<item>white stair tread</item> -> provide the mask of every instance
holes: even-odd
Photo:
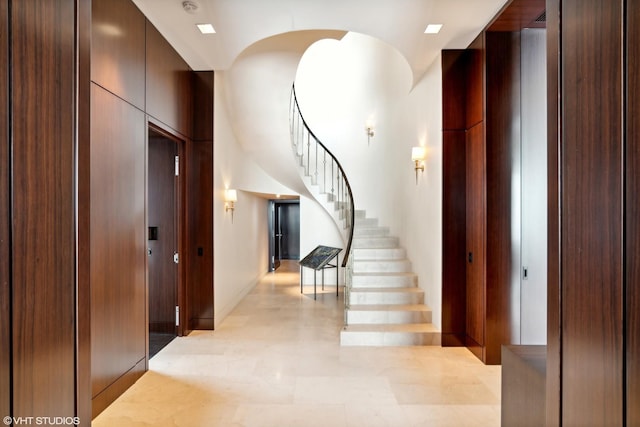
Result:
[[[344,330],[346,332],[394,332],[425,333],[439,333],[438,329],[431,323],[419,323],[415,324],[355,324],[346,326]]]
[[[349,311],[430,311],[431,309],[427,306],[423,304],[362,304],[358,305],[352,305],[349,307]]]

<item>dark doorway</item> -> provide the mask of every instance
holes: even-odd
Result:
[[[269,222],[270,250],[270,271],[276,270],[280,265],[281,260],[300,260],[300,209],[299,200],[271,200],[269,212],[270,216]]]
[[[149,358],[153,356],[171,341],[177,335],[178,277],[178,193],[178,178],[176,173],[178,149],[178,143],[150,128],[148,143],[148,238],[149,324]]]

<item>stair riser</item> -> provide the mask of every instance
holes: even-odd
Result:
[[[423,345],[440,345],[441,342],[440,333],[436,332],[359,332],[341,331],[341,346],[400,346]]]
[[[362,276],[354,275],[352,278],[352,289],[363,288],[393,288],[412,287],[417,286],[417,276]]]
[[[367,227],[374,227],[378,226],[378,219],[376,218],[357,218],[356,221],[356,226]]]
[[[363,237],[354,237],[353,242],[353,248],[394,248],[398,247],[398,238],[394,237],[369,237],[371,238]]]
[[[408,260],[388,261],[362,261],[354,260],[353,269],[354,273],[375,273],[380,272],[384,273],[391,272],[411,272],[411,264]]]
[[[387,237],[389,234],[389,229],[384,227],[366,228],[357,226],[354,230],[354,237]]]
[[[398,324],[421,323],[432,323],[432,316],[430,311],[362,311],[347,311],[347,321],[349,325],[358,324]]]
[[[369,249],[362,248],[358,249],[354,249],[353,254],[353,258],[355,261],[360,260],[370,260],[372,259],[385,260],[406,259],[406,250],[403,248],[379,249]]]
[[[356,289],[352,289],[349,296],[350,304],[355,305],[392,304],[420,304],[424,303],[424,292],[375,292],[371,291],[363,292]]]

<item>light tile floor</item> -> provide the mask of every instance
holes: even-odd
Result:
[[[500,426],[500,367],[484,365],[465,348],[419,347],[340,347],[339,333],[343,323],[342,293],[336,300],[335,288],[328,288],[313,301],[312,287],[306,287],[304,296],[300,294],[297,263],[286,263],[275,274],[269,273],[223,322],[216,331],[195,331],[187,337],[177,338],[150,361],[150,371],[93,421],[94,427],[131,426],[282,426],[300,427],[449,426],[453,427],[470,426]]]

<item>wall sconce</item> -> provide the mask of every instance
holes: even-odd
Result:
[[[226,190],[225,191],[225,212],[231,210],[231,218],[233,224],[233,215],[235,207],[235,203],[237,200],[237,191],[234,189],[228,189]]]
[[[374,135],[374,128],[373,124],[369,121],[368,120],[365,126],[365,130],[367,135],[368,142],[368,145],[370,145],[370,140]]]
[[[424,161],[426,158],[426,147],[419,146],[412,148],[412,153],[411,157],[413,162],[415,163],[416,186],[418,182],[418,170],[424,173],[425,168]]]

